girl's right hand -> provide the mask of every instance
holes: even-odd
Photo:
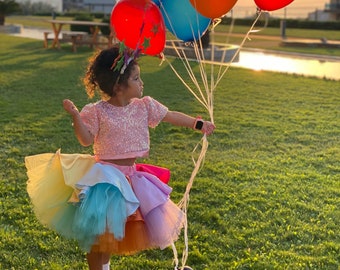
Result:
[[[209,136],[210,135],[211,135],[216,127],[212,122],[208,121],[204,121],[203,124],[203,128],[202,126],[201,132]]]
[[[77,108],[71,100],[67,99],[66,99],[64,100],[63,101],[63,106],[66,111],[71,115],[73,116],[79,114],[79,112]]]

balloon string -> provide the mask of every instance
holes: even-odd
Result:
[[[258,12],[262,12],[262,14],[264,14],[265,21],[264,26],[263,26],[259,29],[252,29],[251,31],[252,33],[256,33],[261,31],[267,27],[268,26],[269,18],[269,13],[265,11],[261,11],[261,9],[258,9]]]
[[[175,265],[174,270],[178,270],[179,261],[178,258],[178,253],[175,245],[173,241],[173,243],[171,245],[173,251],[174,257],[174,263]],[[185,223],[187,220],[188,219],[185,219]]]
[[[209,114],[211,122],[213,122],[213,91],[210,90],[211,84],[209,87],[209,83],[206,72],[206,65],[204,53],[202,46],[201,45],[200,50],[196,44],[194,44],[194,49],[196,57],[198,60],[200,73],[202,81],[205,91],[205,95],[204,97],[203,92],[199,86],[197,87],[199,90],[201,95],[204,99],[205,103],[205,107],[207,110]],[[214,75],[214,70],[212,65],[211,68],[211,75],[210,82],[213,83],[214,78],[213,73]]]
[[[182,62],[191,80],[195,86],[198,90],[198,94],[195,93],[175,69],[169,61],[167,61],[170,66],[179,79],[180,79],[185,86],[203,106],[209,111],[208,107],[209,101],[207,101],[202,91],[193,71],[191,67],[188,59],[185,53],[184,48],[178,49],[173,40],[171,42],[173,48],[176,52],[179,58]],[[200,56],[203,55],[204,58],[203,48],[200,55],[195,49],[195,54],[201,69],[201,74],[204,74],[204,69],[201,65],[202,61]],[[171,29],[173,33],[175,33],[174,28],[170,19],[161,1],[160,3],[161,8],[164,12]],[[194,38],[194,47],[198,48],[197,47],[197,42],[192,24],[190,22],[190,28]],[[201,75],[201,77],[203,80],[203,84],[205,85],[205,89],[207,89],[207,80]],[[199,25],[199,21],[197,16],[197,25]],[[200,46],[202,48],[201,40],[199,40]],[[199,35],[199,26],[197,31]]]
[[[258,15],[254,21],[252,25],[246,34],[242,41],[240,45],[231,59],[230,62],[231,63],[233,62],[239,53],[244,44],[249,37],[250,33],[252,33],[253,30],[256,24],[262,13],[261,9],[258,13]],[[216,82],[215,87],[220,82],[222,78],[225,74],[229,68],[230,66],[230,64],[229,64],[222,73],[220,77],[218,77]]]
[[[182,62],[190,78],[198,90],[198,94],[186,83],[184,79],[175,68],[170,61],[166,58],[165,59],[175,74],[184,85],[203,106],[208,110],[209,110],[207,101],[203,94],[199,84],[191,67],[189,61],[186,56],[184,52],[180,53],[178,49],[174,44],[173,47],[175,51],[176,51],[178,56]]]
[[[175,51],[178,57],[182,62],[185,69],[191,80],[194,84],[198,92],[197,94],[185,81],[169,60],[165,58],[167,62],[175,74],[186,87],[201,104],[206,108],[209,113],[210,119],[213,123],[213,111],[212,106],[213,98],[213,91],[211,91],[208,83],[208,79],[206,75],[206,70],[205,66],[208,61],[204,60],[204,53],[202,47],[198,49],[197,43],[193,43],[193,50],[195,53],[199,68],[202,82],[205,90],[205,96],[198,81],[191,67],[190,63],[183,47],[179,47],[175,45],[175,41],[171,41],[172,47]],[[212,77],[211,81],[213,84],[213,76],[214,70],[212,70]]]
[[[205,102],[200,99],[200,98],[191,88],[185,81],[177,71],[172,64],[166,57],[165,59],[175,74],[183,84],[200,103],[208,110],[208,108]]]
[[[211,77],[210,88],[209,85],[205,70],[205,64],[209,62],[216,64],[214,57],[214,47],[212,47],[211,57],[210,61],[206,61],[201,40],[199,42],[201,50],[197,46],[197,41],[193,45],[196,57],[199,64],[199,68],[202,82],[206,91],[206,98],[204,95],[192,69],[187,56],[183,48],[181,49],[177,48],[174,41],[171,42],[173,48],[182,62],[190,78],[199,91],[198,94],[190,87],[168,59],[165,58],[170,67],[183,84],[193,95],[207,110],[209,113],[211,121],[213,122],[213,93],[216,87],[236,57],[251,33],[256,23],[260,17],[261,12],[260,10],[257,17],[241,43],[238,49],[223,72],[220,70],[216,79],[216,83],[214,80],[214,69],[212,64],[211,71]],[[208,147],[208,142],[205,134],[194,149],[192,155],[193,162],[195,166],[193,170],[182,199],[177,205],[181,208],[185,215],[184,228],[184,243],[185,245],[182,256],[182,269],[186,262],[188,257],[188,246],[189,246],[187,213],[190,197],[190,191],[193,185],[194,180],[204,160]],[[177,250],[173,243],[172,247],[174,255],[175,269],[177,269],[179,263]],[[194,154],[201,143],[202,147],[198,159],[195,161]],[[225,51],[223,54],[223,62],[225,57]]]
[[[208,141],[206,137],[206,135],[204,135],[201,140],[201,150],[198,158],[196,162],[194,158],[195,157],[192,157],[195,166],[193,170],[182,199],[177,205],[181,208],[185,215],[184,228],[184,242],[185,246],[182,255],[182,260],[181,262],[183,267],[186,263],[188,256],[189,239],[188,234],[187,208],[188,208],[190,196],[190,191],[193,185],[194,180],[198,172],[201,167],[205,157],[208,147]],[[196,151],[200,144],[199,142],[194,149],[192,153],[193,154],[193,156]]]
[[[230,43],[229,42],[229,38],[231,35],[231,34],[233,31],[235,23],[235,19],[233,16],[231,22],[229,29],[229,32],[225,41],[226,44]],[[223,50],[223,54],[221,60],[221,62],[224,62],[225,60],[225,58],[227,54],[227,50]],[[223,67],[221,64],[220,66],[217,77],[218,79],[221,75],[221,74]],[[228,64],[229,65],[233,62],[229,61]],[[214,34],[214,29],[212,29],[212,30]],[[213,45],[214,47],[214,43],[212,43]],[[214,37],[214,35],[211,36]]]

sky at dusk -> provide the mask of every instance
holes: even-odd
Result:
[[[272,12],[272,16],[283,17],[285,11],[287,18],[307,18],[308,13],[315,11],[316,9],[320,10],[324,9],[326,3],[330,3],[330,0],[295,0],[284,9],[282,9]],[[238,0],[234,7],[234,17],[243,17],[248,16],[254,13],[254,9],[256,8],[255,2],[252,0]],[[272,0],[270,1],[276,1]]]

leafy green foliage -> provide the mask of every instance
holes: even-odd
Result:
[[[111,32],[111,27],[109,26],[101,26],[100,29],[101,33],[106,36],[109,36]],[[110,17],[104,17],[102,20],[103,23],[109,23],[110,25]]]
[[[20,10],[20,6],[19,5],[16,1],[12,0],[0,0],[0,25],[4,25],[5,21],[5,16],[11,14]]]
[[[8,15],[19,10],[20,8],[19,4],[16,1],[12,0],[1,0],[0,3],[0,14],[7,15]]]
[[[74,18],[75,21],[92,21],[94,20],[91,14],[83,13],[76,15]],[[86,32],[90,34],[91,32],[90,26],[78,25],[71,25],[70,27],[71,31],[81,31]]]
[[[339,150],[340,110],[340,91],[338,82],[297,76],[230,68],[215,93],[214,112],[217,129],[209,139],[209,149],[202,169],[197,176],[190,194],[190,202],[188,210],[189,232],[189,253],[188,264],[195,269],[323,269],[337,270],[340,266],[340,238],[339,234],[340,212],[340,154]],[[65,153],[91,153],[91,148],[82,148],[74,136],[69,116],[62,110],[62,99],[71,98],[79,108],[89,102],[80,81],[85,69],[87,59],[93,52],[86,48],[80,48],[77,54],[71,53],[69,47],[58,51],[41,49],[41,41],[1,35],[0,52],[0,133],[1,137],[0,168],[0,269],[36,269],[43,270],[76,269],[87,269],[84,254],[73,241],[64,239],[40,224],[35,217],[26,190],[27,177],[24,162],[24,156],[55,151],[59,148]],[[191,159],[192,151],[201,138],[200,134],[191,130],[175,127],[164,123],[151,132],[152,148],[150,158],[141,161],[170,168],[172,172],[172,199],[177,203],[181,198],[193,167]],[[144,56],[140,62],[146,95],[151,95],[172,109],[207,118],[207,113],[185,89],[167,65],[158,66],[159,59]],[[152,250],[128,257],[111,257],[112,269],[124,270],[129,269],[172,269],[173,251],[169,248],[162,251]],[[180,254],[184,245],[182,236],[176,245]],[[177,70],[182,69],[181,65],[174,61]]]

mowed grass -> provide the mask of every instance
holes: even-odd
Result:
[[[339,233],[340,215],[340,140],[340,82],[273,73],[230,68],[224,77],[215,93],[214,113],[217,129],[209,139],[209,147],[203,167],[196,178],[191,192],[188,211],[189,233],[189,253],[188,264],[197,270],[210,269],[318,269],[338,270],[340,266],[340,237]],[[91,148],[82,148],[74,137],[70,118],[62,109],[62,99],[71,98],[80,108],[89,102],[80,81],[88,58],[93,52],[86,48],[80,48],[78,53],[71,53],[70,47],[63,47],[61,51],[41,49],[41,41],[0,35],[0,135],[1,140],[0,165],[0,269],[31,270],[87,269],[84,254],[74,241],[64,239],[40,224],[35,217],[26,190],[27,179],[24,161],[25,156],[55,151],[61,147],[62,153],[91,153]],[[172,199],[177,203],[181,198],[193,168],[192,151],[201,138],[200,133],[166,124],[162,124],[151,132],[151,157],[142,161],[170,168],[172,172],[171,184],[173,188]],[[172,109],[207,118],[207,113],[185,88],[165,63],[159,67],[160,59],[144,56],[140,61],[145,95],[151,95]],[[173,269],[172,264],[173,257],[171,249],[146,251],[130,257],[112,257],[111,269],[126,270]],[[180,254],[184,244],[182,236],[176,244]],[[179,62],[171,60],[178,70],[184,69]]]

